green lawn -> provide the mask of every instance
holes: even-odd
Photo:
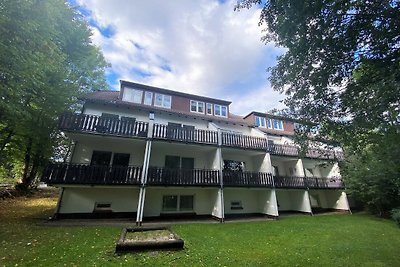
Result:
[[[115,244],[121,232],[121,227],[66,227],[44,226],[39,223],[52,213],[56,202],[56,198],[19,198],[12,200],[0,200],[0,266],[79,266],[140,265],[155,266],[160,265],[183,266],[263,266],[268,265],[291,266],[400,266],[400,229],[392,221],[374,218],[366,215],[335,215],[308,217],[304,216],[287,218],[277,221],[230,223],[222,224],[199,224],[177,225],[172,228],[186,241],[184,251],[162,252],[147,252],[138,254],[114,255]]]

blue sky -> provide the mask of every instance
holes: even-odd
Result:
[[[283,97],[271,89],[266,69],[276,63],[276,57],[284,52],[284,49],[276,47],[272,44],[263,44],[260,40],[263,27],[258,26],[260,9],[256,8],[234,12],[235,1],[213,1],[209,0],[191,1],[182,0],[168,1],[90,0],[69,1],[80,6],[80,11],[88,20],[93,32],[92,40],[102,51],[106,59],[112,66],[107,72],[107,79],[111,90],[118,90],[120,79],[166,88],[183,92],[208,96],[232,101],[231,111],[242,116],[253,110],[264,111],[274,108],[283,108],[283,104],[279,102]]]

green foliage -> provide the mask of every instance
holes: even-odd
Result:
[[[46,218],[50,216],[56,204],[56,198],[39,198],[17,199],[0,202],[0,257],[2,265],[9,266],[61,266],[65,265],[70,266],[115,266],[119,265],[134,266],[361,266],[397,266],[400,259],[398,251],[400,244],[400,231],[392,221],[361,215],[303,216],[290,217],[275,221],[241,222],[231,223],[191,224],[173,225],[173,229],[186,243],[183,251],[161,251],[127,254],[120,256],[115,255],[115,245],[121,233],[121,226],[67,226],[60,220],[60,228],[46,223],[41,224],[38,218]]]
[[[5,0],[0,3],[0,133],[0,165],[2,169],[11,169],[10,164],[20,163],[24,164],[22,179],[27,186],[33,181],[51,154],[56,141],[56,119],[59,114],[73,106],[80,94],[98,88],[105,88],[104,70],[107,65],[97,47],[91,44],[90,38],[91,34],[86,21],[72,8],[62,0],[49,1],[33,0]]]
[[[392,220],[393,219],[396,223],[400,228],[400,208],[395,208],[397,209],[393,209],[391,213]]]
[[[264,42],[272,41],[287,48],[287,52],[279,58],[277,65],[271,68],[271,82],[274,89],[287,95],[285,102],[289,108],[293,117],[303,121],[309,121],[319,126],[319,137],[323,140],[336,140],[344,147],[350,158],[344,178],[352,194],[360,196],[369,207],[375,206],[379,214],[388,213],[393,205],[385,204],[385,198],[395,200],[386,185],[399,185],[400,171],[395,166],[398,162],[400,142],[398,137],[400,130],[400,49],[399,45],[400,27],[400,1],[349,1],[327,0],[310,1],[282,0],[272,1],[244,0],[239,3],[237,8],[247,8],[257,4],[264,4],[259,23],[266,26]],[[383,146],[391,152],[381,151]],[[359,175],[357,170],[361,170],[364,175]],[[367,192],[356,192],[363,189]],[[393,192],[398,192],[396,187]]]

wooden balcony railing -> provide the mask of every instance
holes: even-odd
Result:
[[[195,169],[188,169],[190,170],[182,169],[172,169],[157,167],[149,167],[148,172],[148,176],[147,183],[150,185],[163,185],[186,186],[192,185],[197,186],[218,186],[220,183],[219,170]]]
[[[223,170],[223,182],[224,186],[245,187],[273,187],[273,178],[271,173],[259,172],[249,172],[233,171]]]
[[[344,188],[344,184],[342,179],[338,177],[325,178],[317,177],[307,177],[306,179],[305,177],[307,187],[313,189],[342,188]]]
[[[268,147],[268,151],[270,154],[282,156],[297,156],[299,155],[297,146],[291,145],[287,145],[273,144],[269,144]]]
[[[299,188],[322,189],[328,189],[330,188],[335,189],[344,188],[344,184],[341,178],[335,177],[330,178],[314,177],[292,177],[278,176],[274,176],[274,184],[276,188]]]
[[[88,132],[111,135],[133,137],[146,137],[148,130],[148,123],[146,122],[135,121],[135,118],[113,118],[93,115],[83,114],[66,113],[61,116],[59,120],[59,126],[60,130],[78,132]]]
[[[294,177],[280,176],[275,176],[274,179],[274,184],[276,188],[306,188],[306,185],[304,177],[298,177],[292,176]]]
[[[245,135],[236,134],[234,133],[223,132],[221,133],[222,139],[222,145],[225,146],[231,147],[246,148],[260,150],[266,150],[267,148],[267,142],[266,138],[260,137],[256,137]]]
[[[140,183],[142,172],[142,167],[124,166],[95,166],[79,164],[52,163],[48,165],[43,174],[41,180],[49,184],[80,184],[103,185],[135,185]]]
[[[216,131],[197,129],[181,128],[158,124],[154,124],[153,133],[153,138],[161,139],[191,143],[218,144],[218,134]]]

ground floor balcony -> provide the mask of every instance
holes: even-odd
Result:
[[[148,173],[147,184],[150,185],[157,185],[166,186],[170,185],[175,186],[220,186],[220,174],[218,170],[200,169],[174,169],[170,168],[154,167],[149,167]]]
[[[261,172],[237,171],[233,171],[223,170],[223,183],[225,187],[273,187],[273,178],[271,173]]]
[[[81,164],[52,163],[48,165],[44,172],[41,180],[46,183],[51,184],[77,184],[100,185],[136,185],[140,184],[142,173],[142,167],[126,166],[101,166]]]

